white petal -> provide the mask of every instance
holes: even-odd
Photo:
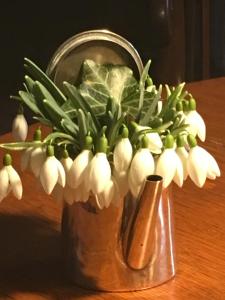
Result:
[[[55,162],[55,157],[51,156],[52,157],[47,157],[47,158],[41,168],[40,173],[40,180],[42,185],[44,189],[47,194],[51,194],[58,180],[58,167],[56,163]]]
[[[195,110],[195,115],[197,126],[197,134],[201,141],[204,142],[206,137],[206,128],[205,123],[203,119],[200,114],[196,111]]]
[[[70,170],[73,163],[73,160],[69,157],[65,158],[62,158],[61,161],[60,161],[64,168],[66,175],[68,174]]]
[[[104,198],[102,194],[98,194],[100,195],[95,195],[96,205],[97,203],[98,208],[102,210],[103,209],[105,205]]]
[[[221,173],[218,165],[214,157],[208,152],[203,148],[201,146],[201,148],[205,153],[207,157],[209,165],[208,166],[207,177],[211,179],[216,179],[212,177],[215,177],[213,176],[220,177]]]
[[[27,136],[28,130],[28,125],[26,120],[23,114],[18,114],[13,121],[12,130],[12,134],[15,141],[25,141]]]
[[[107,209],[108,208],[114,196],[115,190],[114,183],[115,182],[111,179],[106,186],[104,190],[100,195],[100,196],[102,195],[104,203],[104,205]],[[118,194],[117,196],[119,196]]]
[[[176,170],[175,175],[173,179],[174,182],[180,187],[182,187],[183,183],[183,168],[182,163],[178,155],[176,155],[177,160],[176,165]]]
[[[72,165],[68,174],[68,184],[73,188],[77,188],[81,183],[84,179],[85,171],[89,164],[93,156],[91,151],[87,150],[83,150],[75,159]]]
[[[24,171],[28,168],[29,168],[31,153],[34,149],[35,148],[31,147],[27,149],[22,153],[21,160],[21,170]]]
[[[198,146],[191,148],[189,154],[187,165],[188,173],[190,177],[193,181],[198,187],[202,187],[204,184],[206,179],[208,167],[208,160],[206,155],[202,148]]]
[[[7,196],[7,192],[9,187],[9,178],[8,173],[6,167],[3,167],[0,171],[0,201],[1,201]]]
[[[64,196],[63,194],[64,199],[67,203],[71,205],[73,204],[75,200],[75,196],[76,190],[71,188],[70,186],[66,185],[64,189]]]
[[[19,200],[22,198],[23,189],[21,180],[18,174],[14,168],[11,165],[6,167],[8,172],[9,180],[9,184],[12,190],[14,196]]]
[[[90,163],[89,175],[90,187],[90,188],[95,195],[98,194],[102,193],[106,185],[109,181],[111,177],[111,169],[105,153],[97,153],[94,157]]]
[[[121,199],[122,198],[127,194],[129,189],[128,182],[128,173],[127,171],[118,173],[114,168],[113,175],[114,179],[116,182],[117,183],[120,195]]]
[[[130,183],[133,182],[138,186],[141,185],[148,175],[150,175],[154,174],[154,160],[149,150],[147,149],[139,149],[136,153],[131,163],[131,164],[128,177],[129,185],[130,187]]]
[[[163,187],[167,188],[175,176],[176,170],[176,162],[177,164],[176,154],[174,150],[175,149],[165,149],[158,159],[156,169],[156,174],[161,176],[163,179]]]
[[[163,146],[161,139],[158,133],[149,133],[145,135],[148,137],[148,147],[151,152],[156,154],[160,154],[161,153],[161,149]]]
[[[65,171],[63,167],[63,166],[59,160],[54,157],[53,158],[55,159],[55,163],[57,167],[58,173],[58,178],[57,182],[63,187],[65,186],[66,180],[66,176]]]
[[[33,173],[36,177],[39,177],[41,168],[46,158],[46,156],[45,149],[40,147],[36,147],[32,152],[30,158],[30,166]]]
[[[188,154],[187,150],[183,147],[178,147],[176,150],[176,152],[180,159],[182,163],[183,171],[183,179],[186,180],[188,175],[187,166]]]
[[[206,128],[205,123],[200,114],[196,111],[189,111],[186,116],[186,120],[185,122],[190,125],[187,129],[189,133],[195,136],[198,135],[201,141],[205,142],[206,132]]]
[[[115,147],[113,157],[114,165],[117,172],[120,172],[127,171],[127,168],[128,169],[132,159],[133,151],[132,146],[128,138],[122,138],[117,144]]]

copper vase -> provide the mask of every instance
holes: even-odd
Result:
[[[85,203],[75,203],[72,205],[65,204],[63,212],[62,225],[62,239],[64,263],[66,272],[69,277],[76,285],[89,289],[114,292],[123,291],[132,291],[150,288],[161,284],[172,278],[175,274],[174,248],[173,235],[173,216],[170,189],[162,189],[162,179],[158,176],[150,176],[146,181],[141,193],[138,199],[133,199],[130,194],[120,201],[118,206],[111,205],[107,208],[100,210],[97,206],[94,198],[92,197]]]

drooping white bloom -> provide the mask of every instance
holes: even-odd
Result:
[[[220,176],[220,170],[218,165],[216,161],[213,156],[204,149],[202,147],[198,146],[193,136],[189,138],[189,143],[191,147],[189,154],[187,163],[187,167],[188,173],[193,182],[199,187],[203,186],[206,180],[206,178],[213,179]]]
[[[111,169],[106,154],[102,152],[98,152],[93,158],[90,163],[90,167],[88,168],[88,172],[87,179],[89,183],[89,190],[93,192],[95,195],[100,193],[104,191],[104,189],[110,180],[111,176]]]
[[[64,150],[63,157],[60,161],[64,169],[66,176],[66,180],[65,187],[62,187],[58,182],[55,186],[53,190],[52,194],[55,199],[60,202],[64,200],[69,204],[71,204],[74,202],[72,198],[73,193],[70,191],[72,190],[68,185],[67,181],[68,177],[68,173],[72,165],[73,161],[69,156],[67,150]]]
[[[160,156],[157,161],[156,170],[156,174],[161,176],[163,179],[163,186],[164,188],[168,187],[172,180],[180,187],[182,186],[183,182],[183,172],[182,163],[174,148],[174,140],[172,135],[167,135],[166,137],[165,144],[165,148],[161,155]]]
[[[85,173],[89,164],[91,161],[93,157],[92,151],[90,150],[85,149],[76,157],[72,164],[70,169],[68,173],[68,183],[71,188],[77,188],[83,181],[85,177]]]
[[[206,128],[205,123],[203,119],[200,114],[196,111],[196,102],[193,98],[189,100],[189,105],[190,111],[186,112],[185,117],[185,123],[189,125],[187,128],[187,130],[189,133],[190,134],[194,136],[194,137],[197,136],[201,139],[200,140],[204,142],[206,137]]]
[[[148,139],[148,148],[152,153],[156,154],[160,154],[162,150],[161,150],[163,146],[162,141],[158,133],[154,132],[150,133],[147,133],[146,136]],[[143,126],[137,125],[138,131],[146,129],[151,129],[151,128],[147,126]]]
[[[144,136],[142,140],[142,147],[144,148],[139,149],[135,154],[131,163],[131,164],[128,176],[128,181],[130,190],[134,197],[137,197],[144,182],[147,176],[150,175],[154,174],[154,168],[155,168],[153,156],[152,155],[147,147],[148,145],[148,140],[147,136]]]
[[[64,169],[62,165],[56,158],[54,155],[54,149],[52,146],[48,146],[47,151],[47,157],[41,168],[40,173],[40,180],[42,185],[44,189],[47,194],[51,194],[56,184],[58,183],[63,187],[65,186],[66,178]]]
[[[36,177],[39,177],[41,168],[46,158],[46,152],[45,148],[41,147],[38,147],[34,148],[30,155],[30,166],[31,170]]]
[[[23,193],[22,183],[20,177],[16,171],[12,166],[11,164],[12,160],[10,155],[6,154],[4,157],[4,165],[2,169],[0,171],[0,201],[1,201],[12,191],[13,194],[19,201],[22,197],[22,191]]]
[[[12,133],[14,140],[19,142],[20,141],[25,141],[27,136],[28,130],[28,125],[26,120],[23,114],[19,113],[21,114],[17,114],[13,121],[12,128]]]
[[[205,123],[203,119],[199,113],[195,110],[194,110],[192,111],[191,111],[186,114],[185,123],[190,125],[187,127],[187,131],[191,134],[195,136],[197,135],[200,139],[200,140],[204,142],[206,137],[206,128]]]
[[[182,163],[183,175],[183,180],[186,180],[188,175],[187,166],[188,155],[189,155],[185,147],[178,147],[176,150],[176,152]]]
[[[121,138],[121,139],[116,145],[114,150],[113,157],[114,166],[117,172],[122,172],[127,171],[130,165],[132,159],[133,151],[132,146],[128,138]]]
[[[105,187],[102,193],[96,195],[96,202],[99,208],[102,209],[105,207],[106,208],[108,208],[111,203],[113,202],[114,205],[118,205],[117,201],[118,201],[120,197],[117,184],[113,177],[112,176],[108,183]]]
[[[129,190],[128,179],[128,171],[121,172],[117,172],[114,168],[113,173],[113,177],[117,184],[119,191],[120,197],[122,198],[127,194]]]

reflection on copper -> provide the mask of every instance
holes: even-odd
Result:
[[[107,208],[101,209],[96,205],[96,201],[92,197],[85,203],[75,203],[71,206],[65,203],[62,224],[62,239],[64,262],[65,270],[72,281],[79,286],[90,289],[106,291],[131,291],[144,289],[159,285],[175,276],[175,270],[173,236],[173,219],[171,203],[170,189],[165,189],[160,192],[161,186],[161,180],[147,180],[139,199],[134,199],[129,195],[123,199],[118,199],[118,207],[111,205]]]

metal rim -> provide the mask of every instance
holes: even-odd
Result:
[[[49,75],[51,75],[59,61],[73,49],[87,42],[94,40],[102,40],[111,42],[116,44],[120,46],[126,50],[131,56],[135,62],[140,75],[143,70],[143,64],[138,52],[131,43],[121,36],[115,33],[105,29],[100,30],[91,30],[79,33],[66,40],[55,52],[52,57],[48,65],[46,72]]]

